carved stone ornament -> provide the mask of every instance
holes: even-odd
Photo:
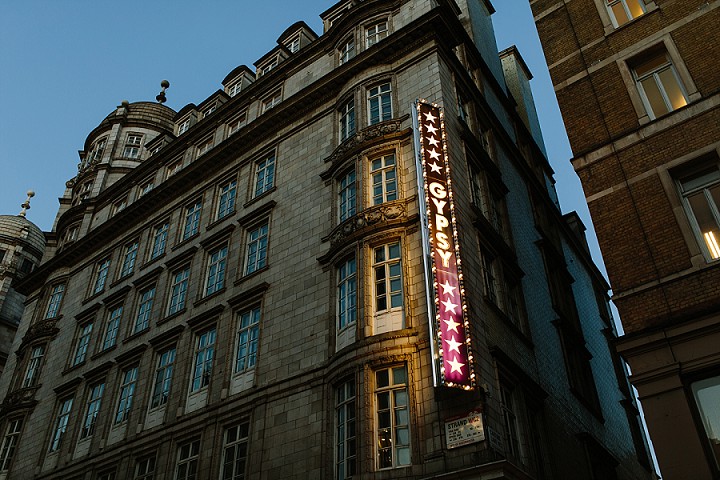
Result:
[[[0,407],[0,416],[4,416],[4,414],[11,411],[34,407],[38,403],[34,398],[35,392],[39,389],[38,385],[33,387],[23,388],[13,391],[7,395]]]
[[[51,319],[45,319],[32,324],[24,336],[20,346],[19,351],[23,350],[25,346],[40,338],[47,337],[54,337],[59,332],[59,328],[57,326],[58,318],[53,318]]]
[[[358,231],[374,225],[405,217],[407,216],[407,204],[403,201],[386,203],[371,207],[363,211],[339,225],[330,234],[331,249],[344,241]]]
[[[327,162],[333,162],[340,158],[344,157],[362,145],[376,138],[380,137],[400,131],[403,119],[398,119],[374,124],[359,131],[351,138],[336,148],[330,156],[324,160]]]

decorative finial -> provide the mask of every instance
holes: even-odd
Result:
[[[26,201],[22,204],[21,205],[22,209],[20,213],[17,215],[24,217],[26,217],[26,212],[31,208],[30,205],[30,200],[35,194],[35,192],[31,190],[30,189],[27,193],[27,197]]]
[[[170,84],[168,80],[162,80],[160,86],[161,84],[161,92],[156,96],[156,100],[161,104],[165,103],[167,99],[165,93],[166,89],[170,87]]]

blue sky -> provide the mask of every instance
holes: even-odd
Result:
[[[177,110],[191,102],[198,103],[221,87],[220,82],[232,69],[241,64],[251,65],[275,45],[279,35],[295,21],[303,20],[320,34],[322,30],[319,14],[335,4],[332,0],[270,0],[259,2],[214,0],[206,2],[184,0],[145,2],[130,0],[121,2],[104,0],[26,0],[0,2],[0,189],[0,214],[17,214],[29,188],[36,192],[28,218],[46,231],[51,229],[65,182],[75,175],[80,151],[88,133],[122,101],[153,101],[162,78],[171,81],[167,105]],[[494,20],[499,50],[516,44],[534,75],[532,84],[550,161],[555,170],[562,211],[578,210],[587,226],[591,225],[580,183],[569,162],[571,154],[527,0],[495,0]],[[599,256],[594,233],[590,232],[590,241],[597,263]]]

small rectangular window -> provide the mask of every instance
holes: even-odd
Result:
[[[150,255],[151,260],[160,256],[164,254],[166,249],[167,239],[169,228],[169,222],[165,222],[154,227],[153,232],[153,240],[152,247]]]
[[[133,334],[137,333],[144,330],[149,326],[156,289],[155,285],[140,292],[137,311],[133,328]]]
[[[125,277],[133,273],[136,261],[139,245],[138,241],[134,241],[126,245],[124,250],[123,261],[120,273],[120,278]]]
[[[375,400],[377,465],[378,469],[385,469],[411,465],[409,407],[407,371],[405,365],[375,371]]]
[[[172,315],[179,312],[185,308],[189,279],[190,267],[186,267],[173,273],[171,280],[170,295],[170,300],[168,306],[167,315]]]
[[[152,409],[166,404],[168,400],[172,382],[174,364],[176,352],[176,348],[172,348],[159,355],[157,367],[155,371],[155,377],[154,386],[150,405]]]
[[[341,223],[356,214],[356,173],[354,168],[339,180],[339,217]]]
[[[125,146],[123,152],[123,157],[128,158],[134,159],[139,158],[140,154],[140,148],[142,141],[142,135],[138,134],[128,134],[126,139]]]
[[[269,110],[278,105],[282,100],[282,96],[281,91],[277,91],[272,94],[264,99],[261,104],[261,113],[264,113]]]
[[[106,258],[98,263],[96,266],[95,279],[93,286],[92,294],[96,294],[102,292],[104,289],[108,274],[110,266],[110,258]]]
[[[59,313],[65,288],[65,284],[58,284],[52,288],[48,302],[46,313],[44,318],[47,319],[56,318]]]
[[[718,404],[718,398],[720,398],[720,376],[716,376],[694,382],[691,385],[691,389],[705,432],[706,440],[715,457],[716,462],[720,462],[720,408]]]
[[[22,384],[23,389],[36,385],[39,377],[40,369],[45,352],[45,345],[38,345],[32,349]]]
[[[10,468],[22,428],[23,420],[22,418],[12,420],[8,421],[7,429],[0,450],[0,472],[7,472]]]
[[[355,110],[354,99],[351,99],[343,105],[339,111],[340,121],[340,142],[344,141],[355,134]]]
[[[392,95],[390,83],[384,83],[368,90],[368,107],[369,113],[368,117],[370,126],[371,125],[392,119]]]
[[[339,331],[350,325],[355,324],[356,320],[356,297],[357,293],[356,264],[354,256],[342,263],[338,269],[338,284],[337,288],[338,302],[338,331]]]
[[[225,429],[223,445],[222,466],[222,473],[221,480],[237,480],[244,479],[247,461],[249,436],[249,422],[244,422],[238,425]]]
[[[688,97],[684,86],[670,57],[666,51],[660,50],[633,62],[633,72],[640,95],[650,118],[655,119],[682,107],[688,104]]]
[[[248,231],[247,242],[247,250],[245,266],[245,275],[250,274],[265,267],[267,263],[268,235],[268,225],[267,221],[262,224]]]
[[[108,315],[103,341],[102,349],[105,350],[117,345],[118,330],[119,331],[123,308],[122,306],[118,306],[111,309]]]
[[[355,382],[354,378],[339,385],[336,390],[335,412],[336,422],[335,448],[336,480],[346,480],[351,478],[356,473],[357,455],[356,422],[356,403]]]
[[[178,448],[178,458],[177,462],[175,480],[195,480],[198,478],[199,466],[200,440],[196,440],[182,445]]]
[[[86,438],[94,434],[105,384],[103,382],[92,386],[89,392],[87,402],[80,433],[80,439]]]
[[[59,450],[67,429],[68,424],[73,402],[73,398],[67,398],[60,403],[53,427],[53,431],[50,442],[49,451],[50,453]]]
[[[137,378],[138,369],[137,367],[133,367],[126,370],[122,373],[122,377],[118,402],[114,421],[115,425],[126,421],[132,406]]]
[[[193,375],[191,381],[191,392],[195,392],[209,385],[211,378],[214,354],[214,346],[216,338],[216,330],[213,326],[213,328],[197,336],[196,343],[194,360]]]
[[[183,241],[197,234],[199,230],[199,226],[202,204],[201,200],[198,200],[185,207],[184,214],[185,212],[185,218],[182,239]]]
[[[218,190],[219,197],[218,204],[217,219],[221,219],[235,212],[236,193],[237,189],[237,180],[233,180],[221,185]]]
[[[366,49],[370,47],[381,40],[387,37],[388,33],[388,22],[385,20],[369,26],[365,29]]]
[[[381,246],[374,249],[373,265],[375,285],[374,293],[375,299],[375,313],[403,307],[401,254],[400,245],[397,241],[396,243]]]
[[[224,288],[225,276],[228,250],[228,246],[226,245],[216,249],[209,254],[207,269],[205,293],[206,296],[210,295]]]
[[[275,160],[275,154],[273,153],[255,163],[255,181],[254,198],[268,191],[273,188],[274,184]]]
[[[79,328],[79,330],[73,357],[72,362],[72,366],[79,365],[85,361],[89,345],[93,324],[89,323]]]
[[[133,480],[153,480],[154,478],[156,460],[154,454],[153,456],[147,457],[137,460]]]
[[[238,318],[237,349],[236,362],[234,372],[238,373],[250,370],[255,366],[257,359],[260,313],[260,306],[239,313]]]
[[[339,56],[339,64],[341,65],[346,63],[352,59],[355,55],[356,50],[355,47],[355,42],[354,38],[350,38],[343,43],[338,52]]]
[[[213,146],[213,138],[211,138],[207,140],[198,145],[197,150],[197,157],[199,157],[203,155],[209,151]]]
[[[396,164],[395,154],[389,154],[384,156],[376,158],[370,160],[370,166],[372,205],[376,205],[398,199],[398,190]]]
[[[678,180],[679,187],[683,203],[694,232],[705,255],[708,260],[715,260],[720,259],[720,171],[716,160],[711,164],[702,165],[692,172],[681,176]]]
[[[184,133],[189,129],[191,122],[190,118],[187,118],[180,123],[178,127],[178,135],[180,135]]]

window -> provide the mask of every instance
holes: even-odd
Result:
[[[395,243],[381,246],[374,249],[374,260],[373,264],[375,287],[374,291],[375,309],[375,313],[403,307],[402,290],[401,261],[400,243]]]
[[[296,53],[300,48],[300,39],[299,35],[298,35],[285,45],[291,53]]]
[[[356,175],[355,168],[349,172],[340,180],[339,191],[339,218],[340,222],[344,221],[356,214]]]
[[[185,240],[197,234],[199,230],[199,223],[201,212],[202,204],[200,200],[197,201],[185,207],[185,219],[182,240]]]
[[[199,145],[197,151],[197,157],[199,157],[203,155],[209,151],[213,146],[213,138],[210,138],[204,142]]]
[[[265,113],[267,111],[280,103],[282,99],[281,91],[277,91],[266,98],[262,101],[261,108],[261,113]]]
[[[341,46],[338,52],[339,54],[339,64],[341,65],[346,63],[352,59],[355,55],[355,43],[354,38],[351,37]]]
[[[125,248],[122,265],[120,273],[121,278],[129,275],[133,272],[137,256],[139,244],[137,240],[131,243],[126,245]]]
[[[189,128],[191,123],[190,118],[187,118],[180,123],[178,127],[178,135],[180,135],[187,131]]]
[[[115,416],[114,423],[117,424],[121,423],[127,419],[131,408],[137,379],[138,367],[133,367],[123,371],[118,404]]]
[[[469,106],[468,102],[463,94],[457,91],[457,101],[458,115],[460,119],[464,122],[469,125]]]
[[[217,108],[217,104],[215,102],[204,109],[202,113],[203,114],[203,118],[205,118],[213,113]]]
[[[720,171],[715,161],[712,165],[704,165],[692,172],[680,177],[678,181],[683,203],[686,210],[692,227],[707,259],[715,260],[720,258],[720,203]]]
[[[167,315],[175,314],[185,308],[186,297],[188,285],[190,269],[189,266],[175,272],[172,276],[172,280],[170,292],[170,301],[168,307]]]
[[[241,91],[242,87],[242,81],[240,81],[227,88],[229,89],[227,91],[227,92],[230,97],[234,97],[236,95]]]
[[[176,174],[182,169],[183,165],[183,161],[182,160],[178,160],[166,166],[166,172],[165,179],[167,179]]]
[[[95,280],[92,293],[96,294],[103,291],[107,278],[110,265],[110,258],[106,258],[98,263],[96,267]]]
[[[398,199],[396,168],[396,161],[394,153],[370,160],[370,166],[372,205],[377,205],[386,202],[392,201]]]
[[[219,199],[218,204],[217,219],[223,218],[231,214],[235,211],[235,207],[237,184],[237,180],[232,180],[220,186],[219,191]]]
[[[356,262],[354,256],[344,262],[338,270],[338,285],[337,289],[338,301],[338,331],[356,322],[356,295],[357,291],[356,280]]]
[[[356,472],[356,412],[355,381],[352,379],[343,383],[337,388],[336,393],[335,413],[336,415],[336,432],[335,439],[336,451],[335,455],[336,471],[336,480],[345,480],[352,477]]]
[[[370,26],[365,29],[366,48],[370,47],[382,39],[387,37],[388,33],[388,21],[381,21]]]
[[[197,480],[198,476],[198,467],[199,457],[200,441],[196,440],[182,445],[178,449],[178,457],[175,480]]]
[[[209,385],[211,377],[212,366],[214,354],[214,345],[216,337],[216,331],[214,327],[197,337],[194,361],[193,375],[191,385],[191,392],[197,391]]]
[[[498,261],[495,256],[483,248],[480,250],[484,284],[486,298],[495,305],[498,305],[499,277],[498,267],[497,265]]]
[[[391,83],[385,83],[368,90],[369,117],[369,124],[372,125],[383,121],[390,120],[392,116]]]
[[[114,480],[116,479],[115,470],[111,470],[109,471],[105,471],[98,474],[97,479],[98,480]]]
[[[515,398],[516,392],[512,386],[505,383],[500,384],[500,397],[503,420],[505,447],[506,454],[512,458],[519,460],[522,458],[521,452],[520,427],[518,423],[518,413],[516,409],[517,402]]]
[[[260,71],[261,71],[260,75],[265,75],[269,73],[270,71],[278,66],[278,59],[276,56],[271,62],[261,67]]]
[[[222,289],[224,285],[228,247],[226,245],[215,250],[210,253],[208,262],[205,295],[210,295]]]
[[[245,273],[247,275],[265,267],[267,263],[268,233],[268,224],[266,220],[264,223],[248,231],[248,240]]]
[[[153,456],[140,459],[136,462],[135,473],[133,480],[153,480],[154,476],[156,460],[154,454]]]
[[[341,142],[355,134],[355,112],[354,99],[351,99],[343,105],[339,112],[340,118],[340,138]]]
[[[235,373],[243,372],[249,370],[255,366],[257,359],[260,313],[260,308],[259,306],[243,312],[238,315],[237,354],[235,369]]]
[[[123,197],[123,198],[117,201],[112,204],[110,213],[110,217],[117,215],[119,213],[127,207],[127,197]]]
[[[698,412],[705,430],[705,434],[711,449],[714,454],[716,461],[720,463],[720,405],[717,400],[720,398],[720,376],[716,376],[691,383],[691,390],[697,406]]]
[[[255,163],[255,183],[254,198],[270,190],[274,185],[275,158],[275,154],[273,153],[262,160]]]
[[[611,15],[612,22],[615,27],[621,26],[630,21],[644,14],[646,10],[644,0],[606,0],[606,5]]]
[[[244,113],[238,117],[230,121],[228,125],[228,135],[232,135],[240,130],[246,123],[246,114]]]
[[[22,429],[23,419],[21,418],[8,421],[8,424],[7,428],[0,451],[0,472],[7,472],[10,468],[12,460],[20,435]]]
[[[49,448],[49,452],[54,452],[59,450],[63,438],[66,431],[73,402],[73,398],[67,398],[61,402],[55,421]]]
[[[96,422],[101,404],[102,397],[104,390],[104,383],[100,383],[91,387],[88,397],[86,409],[80,433],[80,439],[86,438],[94,434]]]
[[[102,157],[107,140],[107,136],[95,142],[95,143],[92,147],[90,152],[87,157],[87,162],[92,163],[99,161]]]
[[[93,323],[89,323],[80,328],[75,349],[74,354],[72,361],[72,366],[78,365],[84,362],[86,357],[91,335]]]
[[[150,258],[151,260],[160,256],[165,253],[166,246],[168,233],[169,229],[169,222],[165,222],[161,224],[154,227],[152,248]]]
[[[221,480],[237,480],[245,478],[245,473],[247,458],[249,434],[249,422],[244,422],[236,426],[231,427],[225,430],[223,447],[222,468],[222,473]]]
[[[65,243],[71,243],[77,240],[79,231],[79,227],[78,225],[74,225],[70,227],[69,227],[65,236]]]
[[[42,363],[42,360],[45,354],[45,345],[39,345],[32,349],[30,357],[22,384],[23,389],[36,385],[39,377],[40,368]]]
[[[154,187],[154,180],[149,180],[142,184],[139,190],[138,197],[139,198],[145,195],[151,191]]]
[[[117,344],[117,339],[123,308],[122,306],[118,306],[111,309],[108,315],[103,342],[102,349],[105,350],[114,346]]]
[[[407,372],[405,366],[398,366],[375,371],[375,400],[377,447],[377,469],[383,469],[411,465],[410,450],[409,409],[407,382]]]
[[[58,284],[52,288],[48,302],[46,313],[44,318],[47,319],[55,318],[58,316],[65,289],[65,284]]]
[[[140,146],[142,142],[142,135],[138,134],[128,134],[126,139],[125,146],[123,152],[123,157],[135,159],[140,157]]]
[[[524,333],[527,333],[525,307],[524,297],[520,280],[512,277],[510,274],[506,273],[505,278],[506,286],[505,311],[510,321]]]
[[[633,66],[633,74],[644,105],[650,118],[654,119],[687,105],[688,98],[683,85],[673,64],[666,51],[662,50],[643,58]]]
[[[172,348],[159,355],[158,364],[155,373],[155,379],[152,397],[150,407],[155,408],[166,404],[168,400],[172,381],[175,356],[176,352],[176,348]]]
[[[133,333],[137,333],[148,328],[151,315],[154,298],[156,291],[156,287],[153,286],[141,291],[137,311],[135,322],[133,328]]]

